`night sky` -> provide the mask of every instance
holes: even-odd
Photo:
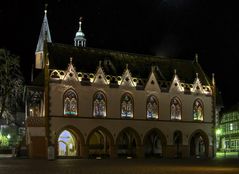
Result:
[[[154,55],[165,57],[193,60],[196,52],[199,56],[199,62],[208,75],[215,72],[216,83],[222,94],[224,104],[226,108],[239,101],[238,87],[239,63],[239,17],[236,1],[225,1],[191,0],[83,0],[53,0],[48,2],[48,20],[53,42],[69,44],[73,44],[73,40],[78,27],[79,17],[83,15],[83,24],[82,28],[87,38],[87,46],[90,47],[108,49],[136,53]],[[44,14],[44,4],[48,1],[38,0],[23,2],[20,0],[9,0],[5,2],[0,1],[0,47],[6,48],[15,54],[20,56],[23,73],[27,83],[30,79],[31,66],[34,62],[34,56],[38,38]]]

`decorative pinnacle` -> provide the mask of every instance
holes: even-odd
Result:
[[[73,58],[71,56],[70,58],[70,64],[72,64],[72,62]]]
[[[44,13],[47,14],[47,10],[48,4],[46,2],[45,7]]]
[[[198,73],[196,73],[196,78],[198,78]]]
[[[102,61],[100,59],[99,61],[99,67],[101,67],[101,65]]]
[[[128,64],[126,64],[126,69],[128,69]]]
[[[81,28],[82,21],[83,17],[80,17],[79,20],[79,31],[82,31]]]
[[[156,69],[155,68],[154,66],[151,66],[151,70],[152,72]]]
[[[195,57],[195,61],[198,62],[198,54],[196,52]]]
[[[212,73],[212,84],[215,85],[215,75],[216,74]]]
[[[174,74],[176,75],[177,74],[177,70],[175,68],[174,70]]]

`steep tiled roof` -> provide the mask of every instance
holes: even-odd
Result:
[[[154,56],[146,55],[133,54],[129,53],[107,50],[85,47],[77,47],[70,45],[61,44],[55,43],[47,43],[47,50],[49,54],[50,69],[59,69],[64,70],[66,69],[71,57],[73,58],[73,64],[78,72],[95,73],[100,60],[102,62],[101,64],[106,74],[113,75],[121,75],[125,69],[127,63],[133,77],[137,77],[147,79],[151,71],[151,67],[155,65],[155,72],[157,73],[157,77],[161,80],[171,81],[173,77],[175,68],[177,70],[177,74],[181,81],[187,83],[193,83],[196,77],[197,72],[200,80],[203,85],[210,85],[210,81],[202,69],[199,63],[193,60],[186,60],[167,58],[163,58]]]

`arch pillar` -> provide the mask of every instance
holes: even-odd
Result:
[[[89,146],[85,144],[83,145],[81,145],[80,156],[83,158],[89,158]]]
[[[137,145],[136,148],[136,154],[137,158],[144,158],[144,146],[142,145]]]
[[[113,159],[117,158],[117,147],[114,143],[113,145],[110,145],[110,150],[109,154],[111,159]]]

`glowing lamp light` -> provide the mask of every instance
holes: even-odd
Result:
[[[10,139],[11,137],[10,133],[9,135],[8,133],[7,138]]]
[[[221,129],[216,129],[216,135],[220,135],[222,133]]]

